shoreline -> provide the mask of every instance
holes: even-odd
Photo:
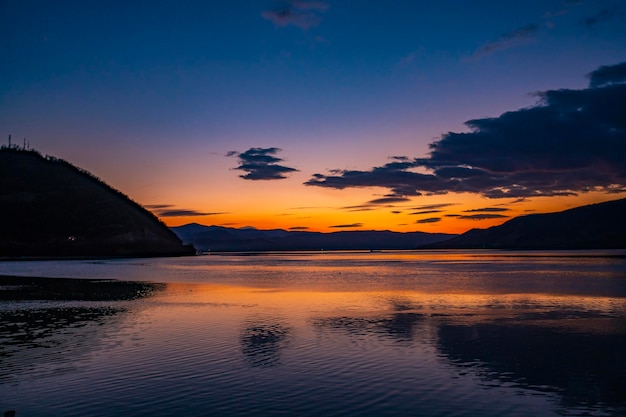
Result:
[[[0,301],[19,301],[34,300],[57,301],[113,301],[132,300],[149,296],[166,288],[168,284],[142,281],[127,281],[115,279],[58,278],[54,277],[38,277],[7,275],[0,274]]]

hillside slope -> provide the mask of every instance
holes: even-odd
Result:
[[[43,157],[35,151],[2,148],[0,152],[0,257],[37,256],[45,257],[102,256],[161,256],[193,254],[195,249],[183,245],[176,235],[172,232],[151,213],[87,172],[65,161],[50,157]]]
[[[425,246],[429,248],[464,249],[477,248],[500,249],[611,249],[626,248],[626,221],[624,217],[626,212],[626,198],[607,202],[584,206],[560,212],[544,214],[536,214],[517,217],[497,226],[486,229],[473,229],[457,237],[441,242]]]

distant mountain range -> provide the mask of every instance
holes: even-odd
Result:
[[[193,247],[183,245],[179,238],[151,213],[89,173],[65,161],[52,157],[44,157],[35,151],[4,147],[0,151],[0,257],[67,257],[90,256],[169,256],[195,254]]]
[[[626,248],[626,198],[572,209],[556,213],[524,215],[510,220],[501,225],[485,229],[473,229],[461,235],[414,232],[404,233],[388,231],[349,231],[326,233],[300,231],[270,230],[259,230],[252,228],[232,228],[191,224],[171,228],[184,243],[192,244],[201,251],[269,251],[310,250],[392,250],[415,249],[599,249]]]
[[[424,248],[454,249],[474,249],[478,248],[499,249],[609,249],[626,248],[626,198],[607,202],[579,207],[560,212],[544,214],[534,214],[517,217],[497,226],[486,229],[473,229],[463,234],[445,241],[425,245]]]
[[[425,244],[439,242],[457,235],[414,232],[403,233],[388,231],[345,231],[329,233],[298,231],[286,231],[281,229],[267,230],[260,230],[252,228],[230,228],[218,226],[206,226],[194,223],[171,228],[185,243],[192,244],[201,251],[269,251],[312,250],[389,250],[412,249]]]

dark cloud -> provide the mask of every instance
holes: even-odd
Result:
[[[540,28],[538,24],[530,24],[525,26],[512,30],[503,34],[495,40],[484,45],[475,51],[473,55],[476,58],[491,54],[499,50],[504,50],[526,43],[534,38],[535,35],[539,32]]]
[[[521,198],[518,198],[512,201],[505,203],[496,204],[496,206],[503,206],[508,205],[521,203],[529,201],[524,197]]]
[[[173,217],[196,216],[206,216],[224,214],[229,214],[222,212],[203,212],[191,209],[175,209],[176,206],[171,204],[153,204],[151,205],[145,205],[144,207],[154,212],[157,216],[162,217]]]
[[[401,211],[399,211],[395,210],[390,212],[393,214],[399,214],[403,212]]]
[[[368,171],[336,170],[328,175],[315,174],[305,185],[342,189],[352,187],[381,187],[390,190],[392,196],[399,197],[465,192],[480,194],[489,198],[522,198],[542,196],[566,196],[593,191],[612,193],[624,192],[626,185],[626,85],[620,82],[626,62],[614,66],[603,67],[590,75],[591,81],[603,86],[577,90],[550,90],[536,94],[539,100],[535,106],[505,113],[497,117],[472,120],[465,123],[471,131],[463,133],[448,132],[431,144],[429,156],[425,158],[399,159]]]
[[[321,21],[321,14],[325,12],[329,7],[327,3],[320,1],[288,0],[286,1],[277,2],[274,8],[262,12],[262,17],[270,21],[276,26],[283,27],[292,25],[305,30],[318,25]]]
[[[390,204],[404,202],[410,201],[410,199],[405,197],[392,196],[388,196],[386,197],[380,198],[368,201],[368,204],[376,205],[383,204]]]
[[[344,224],[329,226],[331,228],[356,228],[361,227],[364,225],[361,223],[354,223],[350,224]]]
[[[441,210],[421,210],[423,211],[419,211],[410,213],[410,215],[419,215],[428,214],[439,213],[443,211]]]
[[[290,227],[289,230],[296,231],[303,230],[307,230],[310,228],[306,226],[293,226],[295,227]]]
[[[617,84],[626,82],[626,61],[620,64],[609,66],[603,66],[592,72],[587,75],[590,80],[590,87],[599,87],[613,84]]]
[[[474,214],[470,215],[462,215],[457,217],[461,219],[472,220],[482,220],[491,219],[508,218],[509,216],[502,215],[498,214]]]
[[[414,207],[410,210],[423,210],[436,209],[443,208],[455,205],[457,205],[457,203],[438,203],[440,204],[435,204],[423,205],[415,207]]]
[[[422,224],[427,223],[435,223],[441,221],[441,218],[437,217],[430,217],[432,218],[427,218],[418,220],[414,223]]]
[[[350,207],[346,207],[342,208],[350,212],[358,212],[371,211],[375,210],[373,207],[369,206],[354,206]]]
[[[617,5],[613,5],[612,7],[604,8],[594,15],[589,17],[584,20],[584,24],[589,28],[592,28],[600,23],[611,20],[618,16],[622,13],[621,8]]]
[[[486,208],[471,209],[467,210],[463,210],[463,212],[502,212],[509,211],[509,209],[508,208],[500,207],[484,207]]]
[[[209,216],[213,215],[228,214],[221,212],[202,212],[194,210],[184,209],[176,209],[172,210],[159,210],[155,213],[160,217],[175,217],[196,216]]]
[[[342,209],[354,212],[359,211],[372,211],[378,209],[382,207],[389,208],[394,207],[392,203],[398,203],[407,202],[411,200],[409,198],[390,195],[384,197],[372,200],[360,205],[342,207]]]
[[[164,209],[168,208],[175,207],[174,205],[166,204],[153,204],[151,205],[144,205],[144,207],[151,210]]]
[[[306,182],[305,185],[319,186],[338,189],[354,187],[381,187],[390,189],[394,195],[399,197],[410,196],[418,196],[422,195],[424,191],[431,194],[435,194],[445,186],[445,182],[434,175],[407,171],[420,165],[414,160],[404,162],[399,161],[388,163],[380,167],[376,167],[369,171],[343,170],[337,170],[331,171],[331,175],[314,174],[312,179]],[[415,186],[420,183],[420,187]]]
[[[273,156],[282,150],[280,148],[272,147],[270,148],[251,148],[246,151],[241,153],[234,151],[228,152],[227,156],[231,157],[236,156],[239,160],[239,167],[233,168],[247,173],[244,175],[240,175],[241,178],[249,180],[274,180],[287,178],[284,174],[297,171],[297,169],[277,164],[284,160],[275,156]]]

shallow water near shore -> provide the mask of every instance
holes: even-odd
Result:
[[[15,410],[17,416],[162,416],[245,415],[315,416],[350,415],[480,416],[626,416],[626,260],[624,251],[547,252],[409,251],[373,253],[312,253],[230,254],[185,258],[11,262],[0,263],[0,275],[24,276],[24,285],[11,281],[0,282],[0,293],[35,287],[27,277],[53,277],[150,282],[140,287],[130,285],[88,300],[81,291],[62,299],[44,296],[53,292],[46,286],[32,297],[5,297],[0,303],[0,412]]]

